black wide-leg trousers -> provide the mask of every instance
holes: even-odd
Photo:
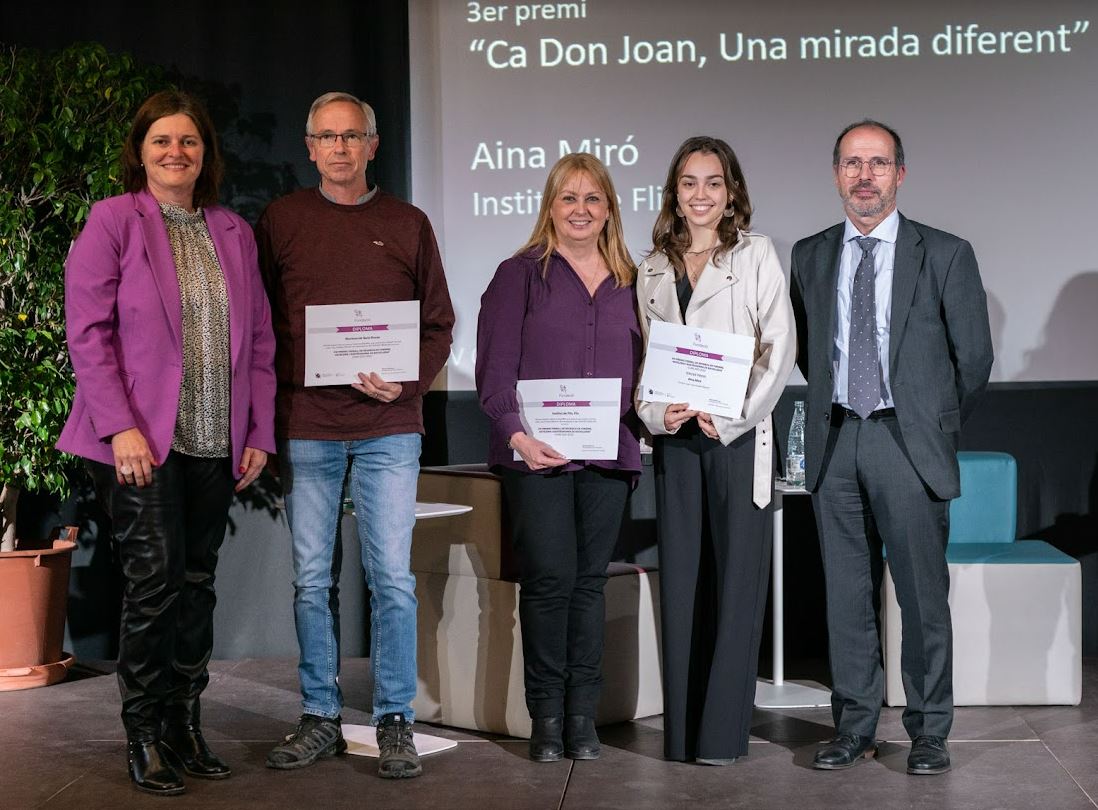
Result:
[[[207,666],[212,653],[215,567],[226,528],[234,483],[228,458],[198,458],[171,451],[163,464],[155,468],[149,486],[118,485],[113,466],[89,460],[88,465],[100,503],[111,520],[112,533],[120,560],[124,586],[117,673],[122,700],[122,718],[129,740],[159,739],[162,722],[199,723],[199,697],[209,681]]]
[[[604,589],[608,566],[616,544],[630,486],[628,474],[589,468],[574,472],[540,475],[498,467],[509,511],[512,539],[521,572],[519,610],[522,633],[526,703],[532,719],[569,714],[595,718],[603,680],[601,670],[605,621]]]
[[[753,501],[755,434],[753,429],[726,446],[707,437],[691,422],[675,435],[656,437],[654,457],[660,573],[663,666],[665,755],[669,760],[726,759],[747,755],[770,564],[772,537],[771,508],[758,508]]]

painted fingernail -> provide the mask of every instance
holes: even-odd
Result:
[[[246,470],[247,468],[243,465],[241,465],[238,469],[239,472],[243,474]]]

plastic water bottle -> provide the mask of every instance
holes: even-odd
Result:
[[[796,401],[786,451],[786,480],[790,485],[803,486],[805,481],[804,431],[805,425],[804,401]]]

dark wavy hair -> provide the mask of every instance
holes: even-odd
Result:
[[[204,207],[218,203],[220,183],[223,177],[224,165],[213,124],[204,106],[196,97],[180,90],[164,90],[156,93],[145,100],[135,114],[130,130],[124,143],[121,157],[123,186],[127,192],[138,192],[147,188],[147,177],[141,159],[141,149],[145,136],[154,122],[162,118],[180,113],[185,114],[193,121],[203,143],[204,151],[201,171],[196,181],[193,202],[196,207]]]
[[[725,184],[731,198],[729,206],[732,216],[723,216],[718,225],[718,246],[712,260],[717,261],[738,242],[740,232],[749,230],[752,213],[752,208],[744,176],[738,160],[732,148],[722,139],[706,136],[696,136],[688,139],[679,147],[671,162],[663,189],[661,209],[653,228],[653,250],[649,255],[663,253],[670,261],[678,278],[687,272],[683,253],[690,247],[691,239],[686,219],[678,213],[677,183],[691,154],[699,153],[716,155],[722,166]]]

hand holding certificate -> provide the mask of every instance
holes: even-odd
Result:
[[[420,356],[420,306],[418,301],[402,301],[336,305],[305,306],[306,340],[304,386],[317,386],[359,383],[359,373],[376,373],[386,382],[418,381]]]
[[[621,398],[621,378],[522,380],[516,384],[523,426],[527,434],[548,445],[566,460],[608,460],[618,458]],[[521,460],[516,451],[515,460]]]
[[[756,343],[753,338],[720,331],[656,321],[651,321],[640,399],[650,402],[687,403],[691,409],[732,418],[741,417]]]

